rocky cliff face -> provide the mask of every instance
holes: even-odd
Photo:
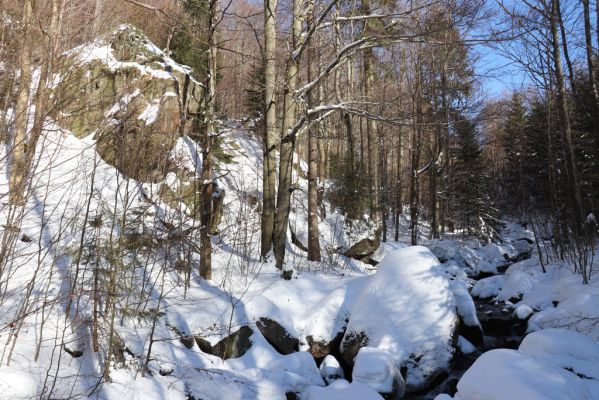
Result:
[[[63,56],[66,73],[62,74],[54,92],[65,105],[57,119],[60,126],[70,129],[78,138],[93,134],[97,142],[97,149],[103,159],[126,175],[137,180],[155,182],[163,179],[169,169],[168,155],[179,136],[192,134],[197,127],[202,108],[204,86],[192,78],[188,69],[177,64],[153,44],[140,32],[131,26],[123,25],[112,33],[97,40],[74,49]]]

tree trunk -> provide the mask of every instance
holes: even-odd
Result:
[[[377,229],[380,229],[381,220],[380,211],[380,199],[379,186],[380,182],[379,175],[379,153],[377,123],[372,119],[366,120],[366,131],[368,155],[368,170],[371,180],[371,186],[370,209],[371,217]],[[375,59],[374,51],[371,47],[364,49],[363,56],[364,80],[365,101],[373,101],[373,87],[375,79],[374,63]],[[371,14],[371,9],[369,0],[362,1],[362,9],[363,15],[367,15]],[[371,28],[368,20],[364,24],[364,36],[370,35]]]
[[[285,88],[284,86],[283,121],[281,135],[278,189],[274,231],[273,238],[273,248],[277,269],[283,269],[287,238],[287,233],[292,187],[292,179],[293,157],[296,138],[291,132],[295,123],[296,103],[293,97],[296,87],[299,68],[299,56],[296,52],[300,46],[300,38],[304,16],[302,8],[303,0],[294,0],[293,5],[292,44],[287,65]]]
[[[49,76],[51,76],[53,72],[55,58],[58,52],[58,46],[62,19],[63,5],[63,0],[52,0],[52,12],[48,34],[48,52],[45,60],[41,66],[38,84],[35,92],[33,101],[35,106],[34,119],[33,126],[27,144],[25,171],[27,171],[26,175],[30,173],[31,168],[38,140],[42,133],[45,117],[52,111],[52,107],[49,103],[49,90],[47,90]]]
[[[413,100],[414,123],[412,131],[412,139],[410,144],[411,160],[410,208],[410,215],[411,219],[410,224],[411,244],[416,246],[418,239],[418,222],[420,202],[419,195],[419,174],[420,152],[420,142],[422,123],[422,111],[420,93],[421,90],[420,85],[421,73],[420,68],[420,60],[418,59],[416,67],[416,85]]]
[[[582,227],[583,219],[583,212],[580,191],[578,181],[578,176],[571,127],[568,110],[567,97],[563,74],[560,47],[558,36],[557,18],[559,5],[559,0],[553,0],[551,3],[550,24],[552,39],[552,49],[557,91],[557,103],[561,128],[562,139],[565,146],[566,169],[568,180],[569,191],[568,189],[570,206],[575,226],[575,231],[579,232]]]
[[[596,130],[599,123],[599,94],[595,77],[594,59],[593,52],[591,31],[590,12],[589,0],[582,0],[584,11],[585,42],[586,53],[590,87],[594,102],[595,114],[595,124]],[[599,2],[597,6],[599,8]]]
[[[12,147],[12,155],[9,182],[10,196],[9,200],[12,205],[23,205],[25,202],[25,185],[27,174],[26,168],[27,148],[27,132],[30,91],[32,76],[32,55],[31,36],[33,25],[33,0],[24,0],[22,22],[24,28],[23,43],[19,55],[20,82],[15,107],[15,119],[14,126],[15,132]]]
[[[319,224],[318,209],[318,180],[319,138],[319,126],[310,125],[308,131],[308,260],[321,262],[318,222]],[[308,81],[312,80],[314,76],[314,64],[318,61],[314,54],[315,50],[310,48],[307,61],[307,75]],[[316,104],[314,97],[313,90],[308,95],[308,108],[312,108]],[[320,101],[323,87],[319,86],[318,96]],[[309,29],[314,19],[312,14],[308,22]]]
[[[316,131],[316,127],[309,128],[308,153],[308,260],[313,261],[321,261],[318,222],[319,224],[318,209],[318,140],[315,136]]]
[[[275,157],[277,120],[276,111],[276,8],[277,0],[264,0],[265,23],[265,56],[264,69],[265,81],[264,100],[265,120],[263,169],[263,200],[261,230],[261,255],[264,260],[272,247],[275,218],[276,178],[276,161]]]
[[[99,34],[100,36],[100,21],[102,13],[103,0],[95,0],[94,9],[93,19],[92,24],[92,33],[95,39]]]
[[[396,192],[395,215],[395,233],[394,237],[395,241],[399,241],[400,221],[400,217],[403,211],[402,198],[402,155],[403,151],[402,146],[402,132],[401,127],[398,132],[397,143],[397,148],[396,152],[397,154],[396,177]]]
[[[206,128],[203,136],[202,150],[203,154],[202,165],[201,219],[200,240],[200,276],[204,279],[208,280],[212,279],[211,255],[211,230],[213,211],[213,196],[214,192],[213,171],[212,137],[216,134],[216,128],[215,105],[217,61],[216,25],[217,21],[216,14],[217,12],[218,0],[210,0],[209,4],[208,17],[209,34],[208,81],[206,87],[206,105],[205,120]]]

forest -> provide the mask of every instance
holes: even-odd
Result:
[[[599,2],[587,0],[0,0],[0,251],[0,399],[369,400],[526,400],[599,399],[599,215]]]

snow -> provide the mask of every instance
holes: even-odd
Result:
[[[452,339],[457,323],[455,299],[448,280],[436,257],[427,248],[420,246],[413,246],[391,252],[378,266],[377,272],[371,277],[358,297],[352,310],[346,334],[342,343],[342,353],[352,335],[366,334],[368,341],[368,346],[388,351],[397,365],[407,366],[407,386],[420,387],[433,375],[448,368],[454,351]],[[410,356],[418,358],[417,362],[410,361]]]
[[[458,336],[458,347],[463,354],[470,354],[476,351],[476,347],[466,339],[462,336]]]
[[[383,400],[382,396],[368,386],[357,382],[350,383],[344,380],[337,380],[332,384],[324,388],[316,387],[309,387],[301,400]]]
[[[394,390],[394,386],[398,386],[399,397],[402,398],[405,391],[405,383],[393,357],[385,350],[367,347],[363,347],[359,351],[355,359],[355,363],[352,373],[352,382],[357,382],[366,384],[380,393],[392,393]]]
[[[529,306],[525,304],[519,304],[516,308],[514,312],[514,314],[517,318],[522,320],[526,319],[534,313],[534,310]]]
[[[150,125],[156,121],[158,117],[160,109],[160,100],[154,99],[138,117],[139,120],[143,120],[146,126]]]
[[[319,368],[320,373],[325,382],[330,383],[335,380],[342,378],[345,375],[339,363],[335,357],[331,355],[327,355],[323,360]]]
[[[581,292],[573,294],[558,304],[558,307],[549,307],[531,317],[529,321],[529,330],[535,330],[549,328],[565,328],[584,333],[595,340],[599,341],[599,306],[599,291],[597,287],[588,286],[581,288]]]
[[[413,390],[449,367],[453,354],[458,314],[468,326],[480,326],[468,289],[473,285],[466,273],[497,273],[507,260],[530,250],[531,232],[515,224],[507,224],[505,243],[481,245],[476,241],[440,240],[425,242],[429,248],[385,242],[371,257],[380,263],[377,270],[339,254],[363,238],[374,237],[374,224],[367,218],[351,223],[325,201],[326,217],[319,222],[320,240],[326,259],[321,263],[309,262],[302,250],[289,243],[285,268],[295,270],[293,280],[283,281],[271,258],[262,262],[258,254],[263,146],[238,123],[226,123],[221,133],[223,151],[231,156],[232,163],[219,162],[216,173],[219,188],[225,193],[223,219],[213,243],[213,281],[201,281],[197,275],[198,254],[177,242],[172,253],[190,252],[191,272],[188,288],[159,243],[174,239],[164,221],[187,230],[198,227],[185,204],[169,205],[159,195],[162,184],[177,190],[200,177],[201,149],[190,137],[180,137],[169,155],[184,174],[170,172],[162,183],[144,184],[128,179],[98,157],[92,136],[80,140],[48,119],[35,154],[35,177],[20,231],[34,240],[17,241],[1,283],[5,294],[0,305],[0,330],[7,350],[12,337],[16,343],[9,364],[5,350],[0,363],[0,397],[13,399],[86,397],[148,399],[285,399],[285,392],[298,392],[303,399],[378,399],[400,379],[399,368],[407,368],[407,385]],[[550,263],[542,274],[537,256],[510,266],[506,273],[477,281],[471,293],[501,302],[522,298],[513,311],[518,318],[529,319],[529,333],[518,351],[493,351],[481,356],[460,382],[457,398],[512,398],[522,392],[528,398],[599,398],[599,353],[595,340],[599,340],[599,290],[596,281],[584,287],[564,263]],[[100,352],[95,353],[88,341],[93,301],[89,281],[95,267],[105,271],[113,265],[102,259],[97,266],[75,262],[84,224],[89,227],[84,236],[86,249],[97,243],[119,252],[123,244],[110,238],[123,236],[127,229],[149,235],[151,244],[118,258],[118,265],[115,332],[127,348],[122,360],[110,367],[111,380],[91,393],[104,370],[108,337],[106,322],[100,323]],[[307,338],[328,343],[347,327],[347,332],[366,333],[370,342],[356,354],[352,384],[344,380],[338,361],[327,355],[319,369],[308,351]],[[111,68],[134,68],[156,79],[174,79],[171,73],[138,63],[118,61],[105,37],[69,52],[81,63],[99,62]],[[199,336],[213,345],[245,325],[252,329],[251,346],[241,357],[224,360],[201,351],[194,342],[188,348],[178,339]],[[306,163],[298,159],[292,175],[298,190],[293,191],[290,224],[300,241],[307,242]],[[262,317],[273,319],[302,344],[299,352],[282,356],[255,327]],[[157,121],[162,99],[151,99],[139,117],[147,126]],[[140,94],[139,90],[123,96],[105,116],[117,121],[120,112]],[[175,71],[188,73],[148,41],[146,49]],[[8,193],[5,147],[0,148],[0,192]],[[472,344],[459,335],[456,342],[463,354],[475,351]],[[128,209],[139,213],[124,227],[117,221]],[[65,301],[74,287],[72,311],[67,319]],[[77,359],[64,351],[64,347],[84,351]],[[151,344],[152,348],[145,377],[141,372]],[[103,223],[96,227],[89,223],[98,216]],[[77,280],[74,275],[75,264],[83,270]],[[0,216],[5,222],[7,208],[1,206]],[[153,326],[151,315],[162,313]],[[10,123],[12,111],[3,114]]]
[[[500,349],[487,352],[477,359],[461,378],[457,385],[458,391],[454,397],[455,400],[500,399],[545,399],[549,400],[574,399],[583,400],[596,398],[599,393],[599,343],[583,334],[564,329],[546,329],[527,334],[517,350]],[[437,396],[436,400],[450,400],[450,395]]]
[[[532,357],[515,350],[503,349],[498,349],[486,352],[478,358],[472,366],[463,376],[457,385],[458,391],[453,398],[457,400],[497,400],[516,399],[539,400],[581,400],[592,399],[589,390],[583,380],[572,373],[551,364],[539,358]]]
[[[504,275],[498,275],[482,279],[477,282],[474,286],[471,292],[473,296],[481,298],[488,298],[496,296],[499,294],[506,278]]]
[[[599,381],[599,343],[585,335],[565,329],[545,329],[540,331],[531,333],[525,337],[519,347],[519,351],[542,359],[550,363],[571,371],[580,376]]]
[[[457,311],[462,320],[466,326],[477,326],[482,328],[478,319],[477,314],[476,307],[472,298],[468,290],[467,284],[465,281],[456,279],[450,281],[450,287],[454,295],[456,301]]]

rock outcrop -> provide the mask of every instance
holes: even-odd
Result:
[[[138,30],[128,25],[123,25],[114,32],[95,41],[78,47],[64,54],[63,59],[65,70],[54,90],[54,95],[60,97],[63,106],[57,118],[59,125],[70,130],[79,138],[93,134],[97,144],[96,148],[103,160],[112,165],[127,176],[138,180],[155,182],[163,179],[169,169],[169,154],[179,136],[191,133],[201,112],[204,87],[190,76],[190,70],[176,63],[154,45]]]

